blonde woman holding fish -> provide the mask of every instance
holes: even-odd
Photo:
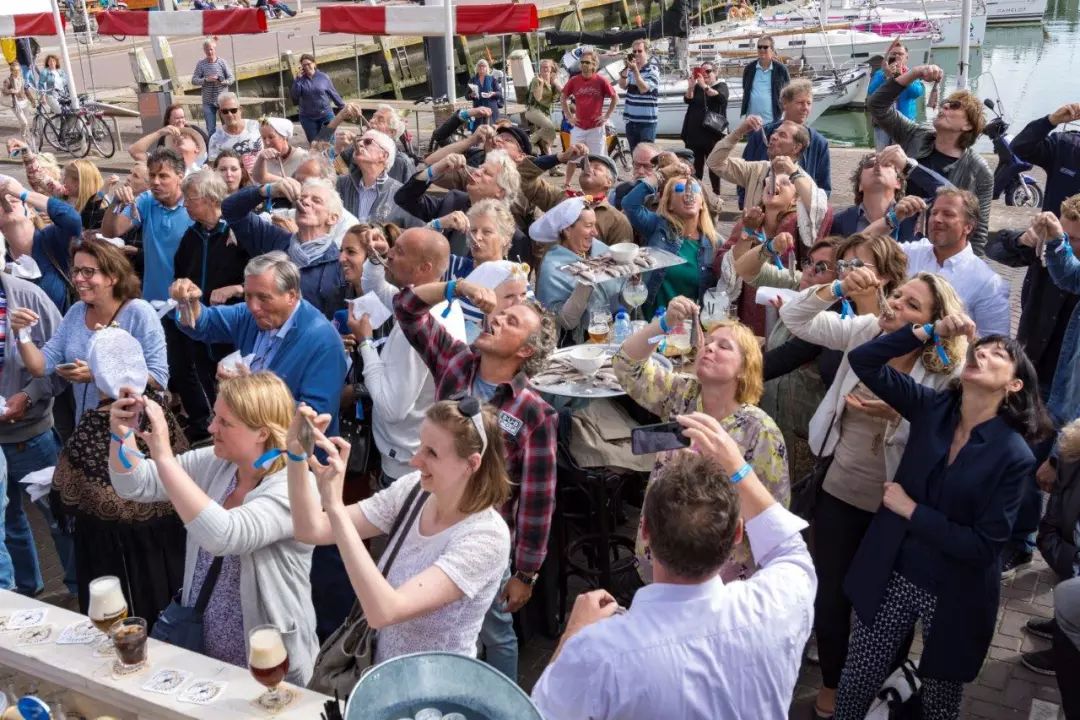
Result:
[[[848,363],[847,352],[884,333],[914,324],[921,325],[963,312],[963,305],[952,286],[940,276],[922,273],[904,283],[907,261],[896,243],[886,236],[855,234],[837,247],[839,280],[809,289],[780,308],[780,318],[795,336],[825,347],[846,352],[835,378],[809,424],[809,443],[821,463],[815,472],[824,479],[811,502],[816,566],[819,582],[814,614],[823,684],[817,698],[818,715],[831,715],[850,636],[850,604],[841,585],[863,537],[882,500],[885,482],[891,482],[905,450],[910,426],[895,410],[876,397],[858,379]],[[929,343],[910,354],[890,361],[891,366],[934,390],[944,389],[962,368],[967,340],[961,336]],[[827,311],[839,300],[842,313]]]

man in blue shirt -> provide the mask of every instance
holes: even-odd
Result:
[[[801,78],[789,83],[780,94],[780,103],[783,115],[772,122],[765,125],[761,132],[752,133],[748,138],[742,158],[748,161],[768,160],[768,139],[782,121],[791,121],[805,126],[810,136],[810,143],[798,159],[798,163],[812,178],[818,187],[831,195],[831,166],[827,139],[808,125],[813,102],[813,87],[809,80]],[[743,191],[739,191],[740,209],[743,205]]]
[[[619,87],[626,91],[624,109],[625,133],[631,153],[639,142],[651,142],[655,140],[658,120],[659,82],[659,69],[655,62],[648,54],[648,43],[644,38],[633,41],[631,55],[618,81]]]
[[[757,41],[758,60],[745,66],[742,80],[743,94],[741,116],[758,115],[767,123],[779,120],[781,112],[780,99],[781,90],[791,81],[786,66],[779,62],[775,62],[774,41],[769,35],[763,35]]]
[[[886,59],[881,68],[874,73],[870,81],[867,92],[870,96],[889,79],[895,79],[908,70],[906,64],[908,53],[905,47],[898,42],[894,42],[886,54]],[[915,80],[900,94],[895,103],[898,112],[912,121],[917,121],[917,99],[924,94],[924,86],[921,80]],[[890,145],[892,141],[888,133],[875,125],[874,129],[875,147],[879,151]]]

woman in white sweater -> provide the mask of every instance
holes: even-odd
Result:
[[[831,716],[839,679],[846,657],[850,623],[850,604],[841,588],[849,565],[881,501],[886,481],[892,481],[907,441],[910,424],[865,388],[850,368],[846,352],[874,338],[907,325],[929,323],[964,310],[953,288],[942,277],[922,272],[885,296],[883,289],[894,256],[901,255],[894,241],[886,237],[853,235],[837,248],[839,280],[807,290],[781,308],[779,316],[796,337],[845,353],[833,382],[810,422],[809,437],[811,449],[831,461],[814,508],[815,565],[819,580],[815,609],[815,627],[824,684],[815,703],[818,717]],[[960,337],[944,339],[939,347],[932,343],[913,353],[889,363],[926,386],[941,390],[960,371],[967,345]],[[843,298],[850,298],[859,306],[873,305],[875,312],[845,316],[825,310]]]
[[[214,445],[174,456],[169,443],[163,412],[157,403],[132,394],[113,403],[111,414],[110,475],[118,496],[140,502],[170,501],[188,530],[181,605],[194,607],[215,557],[223,558],[204,616],[204,650],[208,656],[245,667],[247,662],[247,632],[258,625],[271,624],[280,629],[289,657],[288,681],[303,686],[309,682],[318,648],[309,577],[313,547],[294,539],[283,450],[287,431],[295,406],[291,393],[280,378],[266,371],[222,381],[214,408],[215,417],[209,428]],[[142,412],[150,422],[150,432],[138,433],[148,445],[152,459],[143,459],[135,444],[133,428]]]

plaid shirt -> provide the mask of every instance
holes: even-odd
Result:
[[[512,496],[500,511],[515,538],[514,569],[527,573],[537,573],[544,560],[555,502],[557,416],[553,408],[536,393],[527,387],[525,376],[520,372],[511,382],[499,384],[490,403],[499,410],[499,424],[503,431],[507,455],[506,466],[512,485]],[[396,320],[411,344],[424,360],[434,378],[437,398],[441,400],[471,393],[482,356],[465,343],[455,339],[430,316],[428,306],[406,287],[396,295],[394,302]]]

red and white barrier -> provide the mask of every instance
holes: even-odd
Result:
[[[254,8],[195,11],[153,12],[109,11],[96,15],[100,34],[111,35],[143,36],[156,35],[167,37],[253,34],[266,33],[268,29],[266,14],[262,9]]]
[[[62,27],[58,34],[52,12],[43,12],[41,13],[34,13],[7,15],[0,15],[0,37],[49,36],[63,34]],[[62,17],[61,22],[66,22]]]
[[[320,6],[320,32],[379,36],[396,35],[444,36],[446,32],[445,9],[440,6],[395,5],[389,6],[352,6]],[[482,4],[455,6],[455,34],[464,35],[505,34],[530,32],[539,28],[537,7],[531,4]]]

